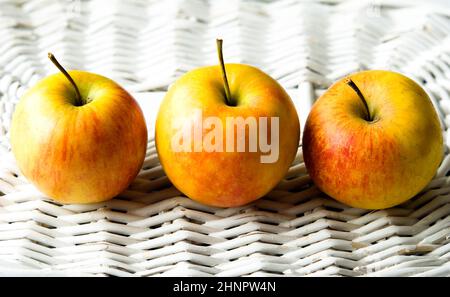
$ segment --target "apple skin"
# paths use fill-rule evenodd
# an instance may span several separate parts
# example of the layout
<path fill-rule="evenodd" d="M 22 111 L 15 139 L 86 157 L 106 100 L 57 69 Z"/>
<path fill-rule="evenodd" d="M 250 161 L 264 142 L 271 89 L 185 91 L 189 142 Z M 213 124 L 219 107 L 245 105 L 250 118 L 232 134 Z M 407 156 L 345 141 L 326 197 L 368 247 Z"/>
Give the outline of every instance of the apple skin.
<path fill-rule="evenodd" d="M 204 67 L 188 72 L 172 85 L 161 104 L 156 123 L 156 147 L 162 165 L 168 177 L 176 188 L 192 199 L 207 205 L 219 207 L 237 207 L 255 200 L 265 195 L 279 183 L 291 165 L 298 149 L 300 132 L 299 121 L 295 108 L 289 96 L 277 82 L 259 69 L 244 64 L 225 64 L 232 98 L 236 99 L 238 106 L 230 106 L 226 104 L 225 94 L 220 66 Z M 223 123 L 225 144 L 225 118 L 230 117 L 279 117 L 279 157 L 276 163 L 260 163 L 261 152 L 184 152 L 174 152 L 171 147 L 171 139 L 176 132 L 175 120 L 191 115 L 195 109 L 201 109 L 204 117 L 213 116 L 219 117 Z M 248 132 L 246 140 L 248 144 Z"/>
<path fill-rule="evenodd" d="M 349 75 L 364 96 L 373 119 L 372 123 L 365 120 L 366 110 L 363 102 L 352 88 L 346 84 L 345 79 L 338 81 L 323 94 L 314 105 L 306 122 L 302 143 L 305 164 L 312 179 L 319 189 L 335 199 L 350 206 L 367 209 L 385 209 L 399 204 L 418 194 L 432 179 L 443 157 L 444 148 L 440 122 L 430 99 L 423 89 L 412 80 L 398 73 L 380 70 L 370 70 Z"/>
<path fill-rule="evenodd" d="M 131 95 L 113 81 L 102 76 L 82 71 L 69 71 L 79 89 L 85 104 L 81 106 L 74 106 L 76 95 L 75 90 L 64 75 L 60 73 L 46 77 L 25 93 L 18 104 L 14 113 L 10 132 L 12 150 L 21 171 L 39 190 L 60 203 L 92 203 L 104 201 L 112 198 L 124 190 L 133 181 L 140 169 L 146 154 L 147 138 L 147 129 L 141 109 Z"/>

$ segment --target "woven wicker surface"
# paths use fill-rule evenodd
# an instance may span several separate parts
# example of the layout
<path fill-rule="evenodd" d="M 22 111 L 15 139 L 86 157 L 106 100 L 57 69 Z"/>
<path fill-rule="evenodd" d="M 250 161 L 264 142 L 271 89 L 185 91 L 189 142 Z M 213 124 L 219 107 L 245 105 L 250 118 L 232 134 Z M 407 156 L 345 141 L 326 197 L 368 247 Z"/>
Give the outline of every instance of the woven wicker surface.
<path fill-rule="evenodd" d="M 244 207 L 223 209 L 207 207 L 185 197 L 170 184 L 159 163 L 153 141 L 149 142 L 147 157 L 142 170 L 128 190 L 109 202 L 90 205 L 59 205 L 46 198 L 21 176 L 9 151 L 8 132 L 11 115 L 15 104 L 25 90 L 54 69 L 46 59 L 46 51 L 52 51 L 65 66 L 97 72 L 115 79 L 134 94 L 144 109 L 151 132 L 155 114 L 166 89 L 180 74 L 199 66 L 216 63 L 214 38 L 219 35 L 225 39 L 224 49 L 226 61 L 254 64 L 275 77 L 291 94 L 303 123 L 312 104 L 330 83 L 346 74 L 360 69 L 375 68 L 391 69 L 402 72 L 418 81 L 429 93 L 440 115 L 446 142 L 450 120 L 450 6 L 444 1 L 420 6 L 410 5 L 410 1 L 370 1 L 351 1 L 323 3 L 289 1 L 267 2 L 243 1 L 65 1 L 0 1 L 0 193 L 0 265 L 0 275 L 91 275 L 144 276 L 167 275 L 198 276 L 282 275 L 397 276 L 450 276 L 450 191 L 448 141 L 446 156 L 433 181 L 423 192 L 409 202 L 388 210 L 368 211 L 346 207 L 325 196 L 313 186 L 302 161 L 301 148 L 285 180 L 263 199 Z"/>

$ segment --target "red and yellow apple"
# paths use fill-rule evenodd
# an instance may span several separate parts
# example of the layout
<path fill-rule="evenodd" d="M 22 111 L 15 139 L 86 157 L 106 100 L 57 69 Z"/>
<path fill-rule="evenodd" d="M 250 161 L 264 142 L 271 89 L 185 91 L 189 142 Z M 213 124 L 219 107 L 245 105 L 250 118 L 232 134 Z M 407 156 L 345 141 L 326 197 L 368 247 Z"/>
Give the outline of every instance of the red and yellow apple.
<path fill-rule="evenodd" d="M 223 64 L 221 53 L 221 44 L 219 39 L 219 52 L 220 66 L 213 66 L 196 69 L 185 74 L 172 85 L 161 104 L 156 123 L 156 147 L 162 165 L 168 177 L 176 188 L 189 197 L 204 204 L 220 207 L 232 207 L 244 205 L 263 196 L 278 184 L 287 171 L 294 159 L 299 145 L 299 120 L 293 103 L 283 88 L 271 77 L 255 67 L 241 64 Z M 193 126 L 202 125 L 199 120 L 215 118 L 217 126 L 203 127 L 200 132 L 203 137 L 212 130 L 216 129 L 216 145 L 219 138 L 226 139 L 219 145 L 225 147 L 225 142 L 230 140 L 227 136 L 227 119 L 254 119 L 258 121 L 264 118 L 279 118 L 279 131 L 274 132 L 278 135 L 268 135 L 269 140 L 273 136 L 279 136 L 279 155 L 275 162 L 261 162 L 261 157 L 265 155 L 262 150 L 252 151 L 248 148 L 243 151 L 225 149 L 212 151 L 203 149 L 196 150 L 189 144 L 191 151 L 179 151 L 173 149 L 173 141 L 180 130 L 180 122 L 191 117 L 199 111 L 203 114 L 201 118 L 193 118 Z M 245 135 L 245 143 L 249 143 L 250 129 L 248 125 Z M 231 141 L 236 144 L 239 140 L 237 131 Z"/>
<path fill-rule="evenodd" d="M 438 116 L 427 94 L 417 83 L 403 75 L 391 71 L 373 70 L 353 74 L 335 83 L 315 103 L 306 122 L 302 143 L 305 164 L 314 183 L 324 192 L 338 201 L 354 207 L 369 209 L 383 209 L 397 205 L 411 198 L 422 190 L 432 179 L 443 157 L 443 138 Z"/>
<path fill-rule="evenodd" d="M 133 181 L 140 169 L 145 157 L 147 141 L 147 129 L 141 109 L 131 95 L 116 83 L 108 78 L 96 74 L 80 71 L 65 71 L 50 53 L 49 58 L 64 72 L 46 77 L 26 92 L 18 104 L 13 116 L 10 134 L 12 150 L 21 171 L 38 189 L 57 201 L 64 203 L 93 203 L 110 199 L 124 190 Z"/>

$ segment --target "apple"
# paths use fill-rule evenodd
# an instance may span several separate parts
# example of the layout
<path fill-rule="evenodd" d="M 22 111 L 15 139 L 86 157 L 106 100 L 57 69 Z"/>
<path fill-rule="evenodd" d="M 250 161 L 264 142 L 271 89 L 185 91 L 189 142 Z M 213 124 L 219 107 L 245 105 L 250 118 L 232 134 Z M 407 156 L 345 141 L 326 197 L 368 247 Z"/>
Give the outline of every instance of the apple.
<path fill-rule="evenodd" d="M 91 203 L 104 201 L 112 198 L 124 190 L 134 180 L 142 165 L 146 154 L 147 130 L 143 114 L 137 103 L 129 93 L 112 80 L 96 74 L 80 71 L 67 71 L 61 66 L 53 55 L 49 54 L 50 59 L 62 72 L 44 78 L 24 94 L 14 111 L 10 133 L 12 150 L 22 174 L 41 191 L 60 203 Z"/>
<path fill-rule="evenodd" d="M 294 159 L 299 145 L 300 130 L 298 117 L 293 103 L 283 88 L 271 77 L 255 67 L 241 64 L 224 64 L 222 53 L 222 40 L 217 40 L 220 65 L 199 68 L 186 73 L 171 86 L 162 103 L 157 116 L 155 133 L 156 147 L 162 166 L 173 185 L 189 197 L 204 204 L 219 207 L 234 207 L 243 205 L 262 197 L 277 185 L 284 176 Z"/>
<path fill-rule="evenodd" d="M 395 72 L 379 70 L 357 72 L 333 84 L 315 103 L 306 121 L 302 143 L 305 164 L 310 176 L 318 188 L 333 198 L 352 207 L 368 209 L 385 209 L 399 204 L 418 194 L 432 179 L 443 157 L 443 138 L 439 119 L 431 101 L 426 93 L 417 83 L 405 76 Z"/>

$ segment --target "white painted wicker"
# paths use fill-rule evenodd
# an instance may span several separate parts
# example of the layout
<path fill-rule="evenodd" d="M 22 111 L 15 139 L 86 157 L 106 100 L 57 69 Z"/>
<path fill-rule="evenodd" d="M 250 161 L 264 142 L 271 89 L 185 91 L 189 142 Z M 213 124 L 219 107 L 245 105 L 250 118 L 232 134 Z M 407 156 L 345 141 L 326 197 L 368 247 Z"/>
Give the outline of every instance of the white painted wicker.
<path fill-rule="evenodd" d="M 223 209 L 207 207 L 186 198 L 171 186 L 158 161 L 153 141 L 149 142 L 148 152 L 142 172 L 126 192 L 108 202 L 91 205 L 59 205 L 46 198 L 21 176 L 9 151 L 8 132 L 11 115 L 19 96 L 40 78 L 55 70 L 46 59 L 47 51 L 53 51 L 65 66 L 97 72 L 119 81 L 137 97 L 145 111 L 151 132 L 157 108 L 166 88 L 182 73 L 199 66 L 216 63 L 214 39 L 219 35 L 225 39 L 224 49 L 227 62 L 244 62 L 258 66 L 280 81 L 291 93 L 303 123 L 314 100 L 331 82 L 357 69 L 382 68 L 403 72 L 418 81 L 429 93 L 440 115 L 448 149 L 450 117 L 450 6 L 447 0 L 418 4 L 414 1 L 361 1 L 301 2 L 288 0 L 275 2 L 239 1 L 88 1 L 2 0 L 0 4 L 0 193 L 0 275 L 34 275 L 239 276 L 294 275 L 327 276 L 450 276 L 450 156 L 448 152 L 434 179 L 424 191 L 409 202 L 389 210 L 371 211 L 350 208 L 325 197 L 312 185 L 302 162 L 301 149 L 286 179 L 265 198 L 244 207 Z"/>

